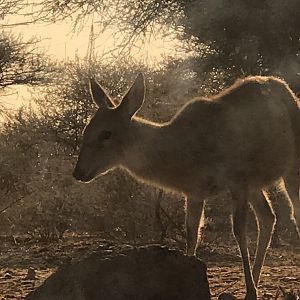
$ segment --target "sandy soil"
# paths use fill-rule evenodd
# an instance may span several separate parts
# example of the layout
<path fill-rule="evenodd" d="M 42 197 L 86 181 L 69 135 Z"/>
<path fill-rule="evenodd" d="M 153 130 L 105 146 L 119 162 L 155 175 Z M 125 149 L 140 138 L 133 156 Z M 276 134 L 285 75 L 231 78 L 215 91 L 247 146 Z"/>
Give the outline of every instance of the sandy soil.
<path fill-rule="evenodd" d="M 94 250 L 100 247 L 104 250 L 111 249 L 116 247 L 113 243 L 94 237 L 81 236 L 79 237 L 68 238 L 52 245 L 24 242 L 25 241 L 15 243 L 9 239 L 2 239 L 0 242 L 0 300 L 9 299 L 21 299 L 32 290 L 35 289 L 62 264 L 73 259 L 78 259 L 90 253 Z M 208 264 L 208 275 L 212 297 L 214 300 L 221 292 L 228 292 L 233 294 L 241 300 L 244 294 L 244 287 L 243 276 L 238 252 L 234 242 L 229 240 L 227 244 L 222 243 L 203 246 L 199 251 L 199 255 Z M 279 286 L 289 289 L 300 289 L 300 247 L 292 249 L 291 246 L 286 245 L 275 249 L 269 249 L 262 275 L 259 291 L 259 298 L 266 300 L 274 297 Z"/>

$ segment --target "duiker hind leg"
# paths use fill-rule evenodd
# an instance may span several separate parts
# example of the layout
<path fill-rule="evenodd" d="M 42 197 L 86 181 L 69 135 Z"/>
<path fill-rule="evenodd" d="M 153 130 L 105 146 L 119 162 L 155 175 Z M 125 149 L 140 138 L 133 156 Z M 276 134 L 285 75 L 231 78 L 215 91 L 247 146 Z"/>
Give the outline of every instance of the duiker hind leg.
<path fill-rule="evenodd" d="M 256 300 L 257 296 L 256 287 L 254 282 L 250 264 L 246 233 L 247 217 L 248 212 L 249 208 L 249 198 L 251 197 L 252 193 L 247 187 L 246 185 L 240 184 L 242 185 L 231 187 L 232 203 L 232 213 L 233 231 L 241 253 L 244 272 L 246 288 L 246 300 Z"/>
<path fill-rule="evenodd" d="M 293 169 L 285 176 L 284 181 L 288 196 L 287 198 L 290 203 L 291 213 L 291 219 L 295 226 L 295 231 L 296 229 L 299 239 L 300 237 L 300 209 L 299 188 L 299 182 L 300 178 L 299 173 L 299 163 L 295 164 Z"/>
<path fill-rule="evenodd" d="M 198 232 L 200 223 L 200 219 L 202 214 L 204 203 L 204 201 L 194 197 L 187 197 L 186 200 L 186 221 L 185 219 L 186 227 L 186 255 L 191 256 L 195 255 L 196 250 L 198 241 Z"/>
<path fill-rule="evenodd" d="M 264 192 L 258 192 L 257 196 L 253 195 L 250 200 L 251 205 L 254 211 L 256 217 L 258 229 L 258 235 L 256 251 L 254 263 L 252 270 L 253 277 L 256 287 L 258 287 L 259 280 L 267 249 L 269 246 L 271 239 L 275 223 L 276 218 L 272 208 L 268 200 L 268 195 Z"/>

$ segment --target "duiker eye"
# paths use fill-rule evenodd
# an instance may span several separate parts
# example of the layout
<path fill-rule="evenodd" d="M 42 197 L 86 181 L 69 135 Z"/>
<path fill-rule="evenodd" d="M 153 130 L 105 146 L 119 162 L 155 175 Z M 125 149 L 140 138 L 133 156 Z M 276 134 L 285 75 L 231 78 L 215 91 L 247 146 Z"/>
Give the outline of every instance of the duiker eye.
<path fill-rule="evenodd" d="M 111 136 L 112 135 L 111 131 L 105 130 L 103 130 L 100 134 L 98 138 L 99 141 L 106 140 L 108 140 Z"/>

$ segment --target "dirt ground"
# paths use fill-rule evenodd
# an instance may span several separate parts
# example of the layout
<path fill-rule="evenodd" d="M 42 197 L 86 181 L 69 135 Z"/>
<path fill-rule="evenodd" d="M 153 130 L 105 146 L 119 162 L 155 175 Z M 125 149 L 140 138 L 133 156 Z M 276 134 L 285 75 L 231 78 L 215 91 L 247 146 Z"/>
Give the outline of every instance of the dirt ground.
<path fill-rule="evenodd" d="M 69 237 L 57 243 L 51 245 L 47 244 L 27 242 L 18 240 L 16 242 L 9 238 L 0 240 L 0 300 L 9 299 L 21 299 L 32 290 L 35 289 L 61 265 L 73 259 L 79 259 L 100 248 L 104 251 L 113 251 L 117 247 L 113 242 L 109 242 L 96 237 L 81 236 L 79 237 Z M 243 275 L 237 248 L 233 241 L 227 241 L 227 243 L 218 243 L 202 246 L 199 250 L 199 255 L 208 266 L 208 276 L 212 299 L 216 299 L 219 294 L 223 292 L 227 292 L 231 293 L 240 299 L 243 299 L 244 291 Z M 274 298 L 277 290 L 279 286 L 289 289 L 300 289 L 300 248 L 293 248 L 289 245 L 285 245 L 275 249 L 273 248 L 269 249 L 262 275 L 259 290 L 259 298 L 265 300 Z M 253 244 L 249 251 L 253 256 L 253 248 Z"/>

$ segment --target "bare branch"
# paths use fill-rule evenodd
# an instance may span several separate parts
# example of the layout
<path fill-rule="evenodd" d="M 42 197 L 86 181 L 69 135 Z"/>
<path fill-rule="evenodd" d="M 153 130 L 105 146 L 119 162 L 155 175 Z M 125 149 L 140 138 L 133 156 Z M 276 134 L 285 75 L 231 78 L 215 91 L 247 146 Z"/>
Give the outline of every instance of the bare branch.
<path fill-rule="evenodd" d="M 27 41 L 22 41 L 21 36 L 17 37 L 10 34 L 1 33 L 0 38 L 0 90 L 8 86 L 15 84 L 29 84 L 33 85 L 41 82 L 47 80 L 46 71 L 50 71 L 51 65 L 49 61 L 47 61 L 45 54 L 37 50 L 37 44 L 39 40 L 33 38 Z"/>
<path fill-rule="evenodd" d="M 0 0 L 0 18 L 3 19 L 8 15 L 16 14 L 17 13 L 22 9 L 24 8 L 26 4 L 25 4 L 23 0 Z"/>

